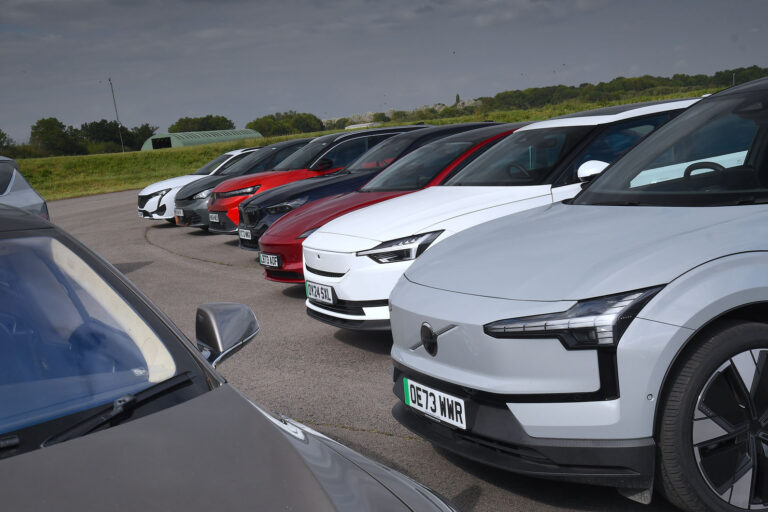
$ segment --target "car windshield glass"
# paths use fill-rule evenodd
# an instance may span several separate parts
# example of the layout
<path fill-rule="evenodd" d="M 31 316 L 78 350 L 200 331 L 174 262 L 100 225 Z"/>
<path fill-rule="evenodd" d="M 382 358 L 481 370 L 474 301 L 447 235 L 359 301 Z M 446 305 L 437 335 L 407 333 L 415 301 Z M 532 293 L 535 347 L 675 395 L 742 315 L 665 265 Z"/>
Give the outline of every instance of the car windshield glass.
<path fill-rule="evenodd" d="M 105 404 L 129 393 L 135 393 L 177 374 L 177 365 L 172 355 L 153 330 L 123 297 L 74 252 L 57 240 L 49 237 L 29 237 L 0 240 L 0 434 L 16 430 Z"/>
<path fill-rule="evenodd" d="M 418 190 L 429 184 L 441 171 L 473 145 L 471 142 L 436 142 L 422 147 L 410 153 L 394 163 L 371 180 L 360 190 L 364 192 L 410 190 Z"/>
<path fill-rule="evenodd" d="M 768 137 L 768 94 L 764 92 L 731 94 L 702 101 L 662 127 L 616 163 L 590 185 L 573 203 L 580 204 L 611 204 L 665 206 L 708 206 L 750 204 L 768 201 L 768 153 L 764 150 Z"/>
<path fill-rule="evenodd" d="M 549 178 L 553 171 L 579 142 L 592 130 L 592 126 L 571 126 L 526 130 L 518 131 L 501 141 L 471 163 L 446 183 L 446 185 L 467 186 L 522 186 L 543 184 Z"/>
<path fill-rule="evenodd" d="M 346 170 L 351 172 L 383 169 L 389 165 L 404 151 L 413 143 L 413 137 L 398 137 L 396 136 L 380 143 L 347 166 Z"/>
<path fill-rule="evenodd" d="M 232 155 L 224 154 L 210 161 L 193 173 L 195 175 L 208 175 Z"/>
<path fill-rule="evenodd" d="M 250 153 L 249 153 L 241 160 L 217 173 L 217 175 L 224 176 L 239 176 L 247 173 L 254 167 L 258 167 L 260 163 L 272 156 L 273 150 L 267 149 L 260 149 Z"/>
<path fill-rule="evenodd" d="M 6 161 L 0 161 L 0 194 L 6 193 L 15 169 L 14 165 L 10 162 Z"/>
<path fill-rule="evenodd" d="M 323 151 L 329 146 L 329 142 L 311 142 L 288 157 L 272 169 L 278 171 L 297 169 L 303 169 L 308 168 L 309 164 Z"/>

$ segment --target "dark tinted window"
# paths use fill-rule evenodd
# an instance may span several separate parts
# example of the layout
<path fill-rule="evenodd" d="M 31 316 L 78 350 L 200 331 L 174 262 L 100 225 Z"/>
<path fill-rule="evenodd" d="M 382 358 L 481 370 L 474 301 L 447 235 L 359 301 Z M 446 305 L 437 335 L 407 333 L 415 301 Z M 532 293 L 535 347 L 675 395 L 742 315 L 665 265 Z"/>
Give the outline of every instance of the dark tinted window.
<path fill-rule="evenodd" d="M 310 164 L 314 161 L 317 156 L 329 146 L 330 142 L 311 142 L 287 157 L 279 164 L 274 167 L 274 171 L 279 171 L 297 169 L 303 169 L 308 168 Z"/>
<path fill-rule="evenodd" d="M 437 142 L 419 148 L 398 160 L 367 183 L 361 190 L 365 192 L 395 190 L 417 190 L 424 187 L 438 175 L 441 171 L 462 154 L 474 145 L 469 142 Z"/>
<path fill-rule="evenodd" d="M 7 190 L 13 175 L 13 172 L 15 168 L 14 165 L 9 162 L 5 161 L 0 161 L 0 194 L 4 194 Z"/>
<path fill-rule="evenodd" d="M 763 91 L 749 94 L 732 94 L 701 101 L 662 127 L 617 162 L 585 190 L 574 202 L 578 204 L 614 204 L 680 206 L 709 206 L 745 204 L 768 201 L 768 142 L 768 97 Z"/>
<path fill-rule="evenodd" d="M 379 144 L 374 148 L 364 154 L 348 166 L 348 170 L 353 171 L 357 170 L 380 169 L 387 167 L 396 158 L 412 144 L 413 140 L 411 137 L 392 137 Z"/>
<path fill-rule="evenodd" d="M 231 167 L 239 162 L 243 159 L 253 153 L 251 151 L 246 153 L 241 153 L 233 157 L 224 163 L 220 168 L 216 170 L 214 174 L 219 175 L 223 174 L 225 170 Z"/>
<path fill-rule="evenodd" d="M 321 156 L 321 159 L 328 159 L 333 163 L 329 166 L 333 168 L 346 166 L 355 160 L 369 149 L 369 137 L 361 137 L 342 142 Z"/>
<path fill-rule="evenodd" d="M 513 186 L 536 185 L 544 183 L 553 171 L 579 142 L 594 128 L 590 126 L 577 126 L 575 127 L 558 127 L 518 131 L 503 140 L 479 157 L 446 183 L 446 185 L 473 186 Z"/>
<path fill-rule="evenodd" d="M 208 175 L 222 163 L 231 156 L 228 154 L 223 154 L 207 163 L 193 173 L 195 175 Z"/>
<path fill-rule="evenodd" d="M 565 183 L 574 183 L 578 181 L 577 172 L 580 165 L 590 160 L 597 160 L 609 163 L 616 161 L 649 134 L 667 121 L 672 117 L 672 113 L 666 112 L 662 114 L 619 122 L 608 126 L 601 130 L 591 142 L 587 144 L 567 170 Z"/>

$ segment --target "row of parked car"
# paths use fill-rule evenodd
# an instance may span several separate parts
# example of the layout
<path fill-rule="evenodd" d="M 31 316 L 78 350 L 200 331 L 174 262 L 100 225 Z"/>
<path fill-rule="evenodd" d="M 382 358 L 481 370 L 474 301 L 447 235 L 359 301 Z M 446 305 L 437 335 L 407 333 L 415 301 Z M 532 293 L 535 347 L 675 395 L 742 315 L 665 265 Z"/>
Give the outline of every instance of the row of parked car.
<path fill-rule="evenodd" d="M 256 171 L 196 192 L 207 204 L 209 230 L 239 234 L 241 248 L 257 249 L 268 280 L 306 284 L 308 316 L 342 328 L 391 330 L 396 419 L 419 436 L 465 457 L 514 472 L 615 487 L 634 500 L 648 503 L 655 488 L 673 503 L 686 510 L 764 510 L 768 508 L 768 271 L 766 222 L 768 195 L 768 78 L 726 90 L 706 98 L 612 107 L 525 125 L 482 124 L 390 128 L 314 138 L 267 173 Z M 181 188 L 173 208 L 176 223 L 193 225 L 180 202 Z M 153 189 L 139 194 L 140 215 L 161 216 L 146 209 Z M 342 151 L 354 143 L 360 154 Z"/>

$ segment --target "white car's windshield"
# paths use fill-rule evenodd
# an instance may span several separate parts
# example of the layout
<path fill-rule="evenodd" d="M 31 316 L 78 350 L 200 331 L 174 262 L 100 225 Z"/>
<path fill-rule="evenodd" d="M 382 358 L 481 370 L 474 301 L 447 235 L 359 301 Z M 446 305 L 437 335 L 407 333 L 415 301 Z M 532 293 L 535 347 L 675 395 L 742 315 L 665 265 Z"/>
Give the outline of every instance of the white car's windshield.
<path fill-rule="evenodd" d="M 728 94 L 700 102 L 660 129 L 618 161 L 583 192 L 573 203 L 579 204 L 645 205 L 652 206 L 719 206 L 768 202 L 768 153 L 765 149 L 768 138 L 768 92 L 757 92 Z"/>

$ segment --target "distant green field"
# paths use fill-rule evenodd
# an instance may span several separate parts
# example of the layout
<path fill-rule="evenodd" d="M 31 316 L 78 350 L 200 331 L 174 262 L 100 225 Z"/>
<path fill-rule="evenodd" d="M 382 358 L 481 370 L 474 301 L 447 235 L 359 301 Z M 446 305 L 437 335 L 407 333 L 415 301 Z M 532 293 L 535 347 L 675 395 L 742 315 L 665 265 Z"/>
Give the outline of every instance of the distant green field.
<path fill-rule="evenodd" d="M 19 160 L 20 171 L 45 199 L 52 200 L 133 189 L 139 189 L 159 180 L 190 173 L 221 153 L 242 147 L 271 144 L 278 141 L 296 138 L 316 136 L 333 132 L 329 131 L 281 137 L 222 142 L 206 145 L 139 152 L 26 159 Z M 491 120 L 501 122 L 510 122 L 540 120 L 570 113 L 623 103 L 699 96 L 716 90 L 700 90 L 657 96 L 634 96 L 625 100 L 606 103 L 592 103 L 569 101 L 541 108 L 525 110 L 495 111 L 489 113 L 453 118 L 423 119 L 424 123 L 437 124 Z"/>

